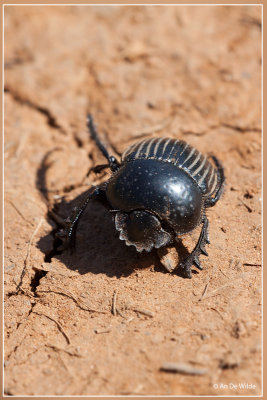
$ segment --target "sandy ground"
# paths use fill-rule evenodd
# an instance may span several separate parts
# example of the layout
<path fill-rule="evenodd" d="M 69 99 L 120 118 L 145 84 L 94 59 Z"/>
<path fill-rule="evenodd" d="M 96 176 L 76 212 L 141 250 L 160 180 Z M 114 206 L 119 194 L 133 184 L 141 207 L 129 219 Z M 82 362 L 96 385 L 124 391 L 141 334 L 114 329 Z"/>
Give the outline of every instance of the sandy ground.
<path fill-rule="evenodd" d="M 134 395 L 256 395 L 261 393 L 261 117 L 260 94 L 261 64 L 261 26 L 260 7 L 197 7 L 45 7 L 5 7 L 5 392 L 14 395 Z M 209 213 L 211 244 L 207 247 L 210 257 L 201 257 L 203 271 L 194 273 L 191 280 L 165 271 L 155 254 L 140 254 L 120 241 L 111 216 L 100 204 L 90 203 L 78 228 L 76 251 L 72 255 L 68 251 L 48 262 L 44 261 L 45 254 L 52 249 L 53 235 L 58 226 L 48 213 L 53 209 L 60 217 L 67 217 L 89 188 L 108 178 L 108 172 L 85 178 L 88 168 L 106 161 L 89 138 L 86 126 L 87 112 L 93 113 L 103 138 L 116 156 L 139 137 L 166 136 L 184 139 L 204 153 L 213 152 L 224 164 L 227 183 L 224 196 Z M 182 363 L 194 370 L 205 372 L 201 375 L 164 372 L 160 369 L 165 362 Z M 190 247 L 198 239 L 197 230 L 183 240 Z"/>

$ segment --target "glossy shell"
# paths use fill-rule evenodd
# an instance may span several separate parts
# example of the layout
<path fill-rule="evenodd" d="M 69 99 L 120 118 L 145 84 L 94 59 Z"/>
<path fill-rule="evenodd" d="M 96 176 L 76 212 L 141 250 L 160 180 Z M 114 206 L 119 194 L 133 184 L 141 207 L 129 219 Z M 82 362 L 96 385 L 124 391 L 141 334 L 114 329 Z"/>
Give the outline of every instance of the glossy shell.
<path fill-rule="evenodd" d="M 107 198 L 113 209 L 128 212 L 135 210 L 145 210 L 151 212 L 178 235 L 184 234 L 193 230 L 201 221 L 205 197 L 210 195 L 215 191 L 217 184 L 217 173 L 206 157 L 185 142 L 172 139 L 155 138 L 139 142 L 126 150 L 122 157 L 122 165 L 113 175 L 107 184 L 106 193 Z"/>
<path fill-rule="evenodd" d="M 113 209 L 128 212 L 135 210 L 143 210 L 150 211 L 157 215 L 160 220 L 167 222 L 170 227 L 178 234 L 184 234 L 192 230 L 199 224 L 202 213 L 203 201 L 200 189 L 189 175 L 182 170 L 170 163 L 152 159 L 150 160 L 138 160 L 130 161 L 121 166 L 119 170 L 112 176 L 108 183 L 106 193 L 107 198 Z"/>
<path fill-rule="evenodd" d="M 202 153 L 182 140 L 166 138 L 149 138 L 136 143 L 128 147 L 122 156 L 122 164 L 126 163 L 130 161 L 139 160 L 145 160 L 152 159 L 170 163 L 186 172 L 198 185 L 204 197 L 209 197 L 214 193 L 218 185 L 217 176 L 217 171 Z"/>

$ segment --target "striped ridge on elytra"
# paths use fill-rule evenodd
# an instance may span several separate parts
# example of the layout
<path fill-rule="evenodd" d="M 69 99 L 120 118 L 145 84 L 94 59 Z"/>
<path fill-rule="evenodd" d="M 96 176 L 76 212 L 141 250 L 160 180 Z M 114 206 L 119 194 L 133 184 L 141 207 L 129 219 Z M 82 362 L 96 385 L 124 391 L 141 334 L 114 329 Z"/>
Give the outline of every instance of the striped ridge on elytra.
<path fill-rule="evenodd" d="M 208 190 L 207 195 L 209 195 L 213 194 L 218 184 L 218 176 L 217 171 L 213 168 L 214 171 L 213 178 L 211 181 L 211 183 L 209 187 L 209 192 Z"/>
<path fill-rule="evenodd" d="M 157 156 L 159 147 L 161 143 L 164 139 L 165 138 L 161 138 L 158 140 L 157 141 L 154 147 L 153 155 L 156 156 Z"/>
<path fill-rule="evenodd" d="M 177 138 L 172 145 L 172 147 L 169 152 L 167 156 L 167 160 L 174 163 L 177 159 L 177 153 L 179 152 L 180 148 L 180 143 L 181 143 Z"/>
<path fill-rule="evenodd" d="M 158 159 L 166 161 L 171 161 L 175 162 L 179 153 L 181 153 L 188 145 L 183 141 L 177 139 L 165 138 L 151 138 L 142 140 L 128 147 L 122 156 L 122 162 L 124 162 L 136 159 Z"/>
<path fill-rule="evenodd" d="M 150 141 L 150 139 L 145 139 L 147 140 L 142 141 L 139 146 L 138 148 L 137 146 L 136 153 L 136 158 L 140 158 L 138 157 L 143 154 L 145 155 L 146 154 L 146 150 L 147 146 Z M 144 158 L 146 158 L 145 156 Z"/>
<path fill-rule="evenodd" d="M 217 178 L 217 171 L 202 153 L 182 140 L 169 138 L 146 138 L 128 147 L 122 155 L 122 163 L 133 161 L 139 159 L 155 159 L 172 163 L 186 172 L 194 179 L 203 192 L 205 196 L 211 195 L 215 192 L 218 183 Z"/>

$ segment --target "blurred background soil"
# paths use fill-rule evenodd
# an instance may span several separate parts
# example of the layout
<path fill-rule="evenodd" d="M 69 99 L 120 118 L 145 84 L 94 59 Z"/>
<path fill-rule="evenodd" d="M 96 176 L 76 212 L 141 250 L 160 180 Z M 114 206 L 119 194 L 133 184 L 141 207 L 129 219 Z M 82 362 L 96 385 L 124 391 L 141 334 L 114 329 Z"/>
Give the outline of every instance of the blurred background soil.
<path fill-rule="evenodd" d="M 5 390 L 8 395 L 259 395 L 261 391 L 261 44 L 261 9 L 257 6 L 14 6 L 5 6 Z M 201 257 L 204 271 L 194 273 L 191 280 L 182 278 L 179 273 L 169 274 L 160 265 L 156 254 L 140 254 L 120 241 L 110 214 L 98 203 L 89 204 L 79 226 L 76 250 L 53 258 L 51 264 L 44 261 L 45 253 L 52 249 L 53 231 L 58 227 L 48 212 L 52 210 L 64 219 L 82 199 L 86 190 L 109 177 L 108 172 L 86 176 L 89 167 L 106 162 L 89 137 L 86 126 L 87 112 L 93 113 L 103 138 L 114 155 L 120 154 L 127 145 L 140 138 L 157 135 L 184 139 L 204 153 L 213 152 L 223 163 L 227 180 L 224 196 L 208 214 L 210 221 L 209 257 Z M 160 369 L 165 362 L 182 363 L 204 375 L 167 373 Z M 195 231 L 183 241 L 190 248 L 197 239 L 199 231 Z M 254 389 L 239 386 L 231 389 L 230 384 L 255 384 Z"/>

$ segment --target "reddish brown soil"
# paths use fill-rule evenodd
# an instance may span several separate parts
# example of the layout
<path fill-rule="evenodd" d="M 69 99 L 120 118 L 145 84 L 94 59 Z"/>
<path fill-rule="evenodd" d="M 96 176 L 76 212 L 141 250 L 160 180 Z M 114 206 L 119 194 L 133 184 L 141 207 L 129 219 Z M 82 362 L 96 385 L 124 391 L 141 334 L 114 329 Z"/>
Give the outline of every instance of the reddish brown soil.
<path fill-rule="evenodd" d="M 261 37 L 260 8 L 240 6 L 148 7 L 47 7 L 14 6 L 5 8 L 5 310 L 5 390 L 8 395 L 97 395 L 101 394 L 200 395 L 256 395 L 261 393 L 261 100 L 260 91 L 261 69 Z M 109 176 L 92 174 L 80 185 L 90 167 L 105 161 L 90 139 L 86 127 L 86 112 L 92 113 L 105 140 L 110 142 L 112 152 L 120 152 L 137 138 L 155 135 L 182 138 L 205 153 L 212 152 L 223 162 L 227 179 L 225 194 L 215 207 L 209 211 L 211 243 L 208 247 L 209 257 L 200 257 L 205 270 L 194 274 L 191 280 L 167 272 L 161 267 L 155 254 L 139 254 L 119 240 L 110 215 L 101 205 L 94 203 L 89 205 L 79 226 L 75 254 L 67 252 L 45 263 L 44 254 L 51 249 L 55 224 L 46 212 L 57 203 L 56 212 L 62 217 L 66 217 L 85 191 Z M 170 373 L 159 370 L 165 362 L 185 363 L 197 369 L 206 369 L 206 374 L 199 376 Z M 232 387 L 230 384 L 255 384 L 255 389 Z M 190 247 L 197 237 L 197 231 L 184 241 Z M 113 314 L 114 299 L 117 312 Z"/>

